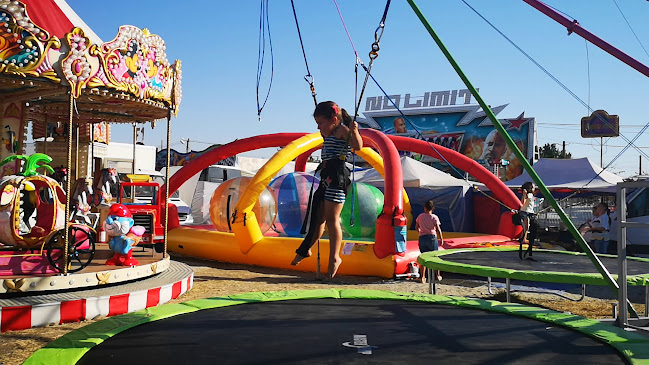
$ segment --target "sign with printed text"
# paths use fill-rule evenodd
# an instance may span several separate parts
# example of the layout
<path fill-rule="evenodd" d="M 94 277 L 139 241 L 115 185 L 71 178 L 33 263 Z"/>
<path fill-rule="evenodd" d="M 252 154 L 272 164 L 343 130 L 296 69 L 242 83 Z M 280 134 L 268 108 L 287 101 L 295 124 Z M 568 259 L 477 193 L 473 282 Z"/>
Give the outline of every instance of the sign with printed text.
<path fill-rule="evenodd" d="M 443 92 L 441 99 L 436 93 L 435 103 L 431 103 L 432 97 L 425 94 L 420 98 L 419 109 L 408 93 L 406 98 L 391 98 L 395 100 L 401 100 L 400 108 L 406 107 L 402 113 L 393 108 L 386 108 L 373 99 L 368 98 L 365 119 L 358 122 L 362 127 L 375 129 L 388 134 L 420 139 L 451 149 L 477 161 L 482 165 L 490 169 L 496 165 L 503 167 L 499 177 L 509 180 L 523 173 L 523 167 L 479 105 L 466 103 L 471 101 L 465 90 Z M 518 147 L 528 159 L 533 158 L 535 139 L 535 117 L 526 117 L 524 112 L 513 118 L 499 118 L 500 122 Z M 415 154 L 407 151 L 400 151 L 400 155 L 406 155 L 430 164 L 443 171 L 454 173 L 453 169 L 444 161 L 439 161 L 429 156 Z M 507 104 L 490 107 L 493 113 L 497 115 L 506 108 Z"/>
<path fill-rule="evenodd" d="M 581 134 L 582 138 L 609 137 L 619 137 L 619 116 L 615 115 L 609 115 L 605 110 L 596 110 L 588 117 L 581 118 Z"/>

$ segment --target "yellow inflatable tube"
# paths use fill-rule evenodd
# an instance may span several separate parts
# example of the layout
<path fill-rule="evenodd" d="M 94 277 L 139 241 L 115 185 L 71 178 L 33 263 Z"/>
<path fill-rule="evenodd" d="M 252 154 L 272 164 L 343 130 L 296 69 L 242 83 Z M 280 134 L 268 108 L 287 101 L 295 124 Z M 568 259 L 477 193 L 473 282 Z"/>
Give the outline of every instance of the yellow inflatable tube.
<path fill-rule="evenodd" d="M 311 256 L 305 259 L 296 267 L 289 264 L 295 256 L 295 251 L 302 242 L 302 238 L 286 237 L 265 237 L 259 242 L 247 253 L 243 253 L 240 249 L 236 238 L 230 233 L 185 227 L 181 226 L 168 232 L 168 248 L 170 252 L 217 261 L 249 265 L 269 267 L 310 272 L 316 272 L 318 244 L 313 246 Z M 395 263 L 392 256 L 381 259 L 377 258 L 373 250 L 373 241 L 364 241 L 343 239 L 343 244 L 354 244 L 350 255 L 342 255 L 343 261 L 338 271 L 339 275 L 374 276 L 388 278 L 394 277 L 395 271 Z M 321 263 L 324 272 L 327 266 L 329 255 L 329 241 L 323 238 L 319 243 Z"/>
<path fill-rule="evenodd" d="M 231 226 L 240 248 L 243 253 L 248 253 L 255 243 L 259 242 L 263 237 L 258 222 L 252 209 L 262 191 L 281 168 L 304 152 L 315 148 L 321 145 L 323 141 L 321 134 L 318 132 L 301 137 L 290 143 L 274 155 L 256 174 L 252 179 L 248 186 L 239 198 L 234 211 L 234 221 Z"/>
<path fill-rule="evenodd" d="M 302 154 L 321 145 L 323 141 L 320 133 L 316 132 L 299 138 L 286 146 L 274 155 L 256 174 L 246 189 L 240 197 L 235 207 L 234 214 L 235 218 L 232 224 L 232 229 L 242 253 L 248 253 L 256 243 L 260 242 L 264 238 L 255 215 L 252 209 L 262 191 L 281 168 Z M 364 148 L 355 152 L 370 164 L 385 178 L 383 161 L 380 155 L 370 148 Z M 408 221 L 412 223 L 412 215 L 409 200 L 404 188 L 403 198 L 404 202 L 404 207 Z"/>

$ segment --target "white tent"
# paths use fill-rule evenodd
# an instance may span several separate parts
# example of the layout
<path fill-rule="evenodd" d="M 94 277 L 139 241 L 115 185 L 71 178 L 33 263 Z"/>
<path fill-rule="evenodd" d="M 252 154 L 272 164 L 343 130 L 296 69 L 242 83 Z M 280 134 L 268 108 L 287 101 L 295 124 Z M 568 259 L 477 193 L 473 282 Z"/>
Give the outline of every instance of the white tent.
<path fill-rule="evenodd" d="M 261 158 L 241 156 L 237 156 L 237 160 L 236 164 L 241 170 L 253 172 L 252 177 L 269 159 L 265 158 Z M 290 173 L 295 171 L 295 161 L 290 161 L 277 172 L 275 176 L 277 177 L 285 174 Z M 307 161 L 305 169 L 306 173 L 313 173 L 319 164 Z"/>
<path fill-rule="evenodd" d="M 569 159 L 557 159 L 541 158 L 533 167 L 536 172 L 544 183 L 549 189 L 562 189 L 585 190 L 610 193 L 616 193 L 616 183 L 623 181 L 622 178 L 610 172 L 604 170 L 587 158 Z M 527 181 L 532 181 L 528 173 L 524 172 L 523 174 L 504 183 L 511 188 L 518 188 Z"/>
<path fill-rule="evenodd" d="M 428 165 L 408 157 L 403 156 L 401 160 L 403 175 L 403 183 L 404 187 L 419 187 L 423 188 L 446 187 L 456 187 L 454 186 L 470 187 L 472 184 L 464 180 L 459 179 Z M 355 181 L 361 182 L 376 186 L 384 186 L 384 178 L 374 169 L 364 170 L 366 171 L 355 172 Z"/>

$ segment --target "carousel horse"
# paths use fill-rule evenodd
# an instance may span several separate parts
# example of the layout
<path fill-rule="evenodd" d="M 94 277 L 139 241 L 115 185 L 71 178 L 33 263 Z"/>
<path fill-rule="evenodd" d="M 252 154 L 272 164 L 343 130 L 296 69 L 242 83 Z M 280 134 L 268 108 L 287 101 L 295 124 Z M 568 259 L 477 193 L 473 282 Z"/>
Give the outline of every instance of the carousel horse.
<path fill-rule="evenodd" d="M 71 203 L 73 204 L 73 213 L 72 215 L 73 219 L 82 220 L 85 224 L 91 225 L 91 220 L 88 214 L 93 206 L 95 206 L 95 197 L 96 193 L 93 191 L 91 179 L 81 178 L 75 182 Z"/>
<path fill-rule="evenodd" d="M 113 196 L 118 194 L 119 184 L 119 178 L 116 169 L 112 168 L 105 168 L 100 171 L 100 175 L 95 186 L 96 192 L 98 195 L 98 199 L 95 200 L 95 205 L 104 204 L 110 205 L 111 201 L 113 200 Z"/>

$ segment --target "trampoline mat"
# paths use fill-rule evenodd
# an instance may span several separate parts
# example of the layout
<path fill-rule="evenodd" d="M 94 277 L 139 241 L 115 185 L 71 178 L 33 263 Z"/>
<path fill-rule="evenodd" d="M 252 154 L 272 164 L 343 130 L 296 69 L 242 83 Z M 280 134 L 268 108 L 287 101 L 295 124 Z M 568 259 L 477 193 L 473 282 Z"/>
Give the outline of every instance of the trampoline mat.
<path fill-rule="evenodd" d="M 525 260 L 521 260 L 518 255 L 518 250 L 513 251 L 461 251 L 439 256 L 443 261 L 498 268 L 525 271 L 542 271 L 573 273 L 590 274 L 598 274 L 597 269 L 586 255 L 581 255 L 567 254 L 538 251 L 533 251 L 533 258 L 537 261 Z M 649 262 L 638 261 L 634 260 L 627 260 L 627 275 L 636 275 L 649 274 Z M 597 256 L 610 273 L 617 273 L 618 263 L 616 257 L 609 257 Z"/>
<path fill-rule="evenodd" d="M 203 310 L 148 323 L 124 331 L 94 347 L 84 355 L 79 364 L 116 364 L 137 363 L 160 364 L 193 364 L 216 363 L 222 364 L 337 363 L 355 364 L 376 363 L 451 363 L 456 364 L 551 363 L 574 363 L 603 364 L 626 363 L 614 348 L 574 331 L 526 318 L 486 311 L 445 305 L 395 300 L 345 299 L 305 299 L 245 304 Z M 372 354 L 360 354 L 358 348 L 342 345 L 347 342 L 354 344 L 354 335 L 365 335 Z"/>

